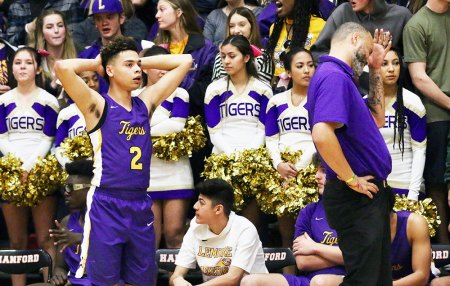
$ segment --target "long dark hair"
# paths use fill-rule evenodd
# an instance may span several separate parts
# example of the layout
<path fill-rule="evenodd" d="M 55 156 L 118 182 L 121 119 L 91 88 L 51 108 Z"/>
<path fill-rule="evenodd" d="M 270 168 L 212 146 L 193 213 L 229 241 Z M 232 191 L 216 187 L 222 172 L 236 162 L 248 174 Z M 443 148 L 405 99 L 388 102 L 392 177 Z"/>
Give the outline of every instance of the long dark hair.
<path fill-rule="evenodd" d="M 404 149 L 404 130 L 406 127 L 404 107 L 403 94 L 403 88 L 405 81 L 406 67 L 405 67 L 401 56 L 397 48 L 391 48 L 391 51 L 395 52 L 399 60 L 399 64 L 400 68 L 399 78 L 397 82 L 397 98 L 396 103 L 397 105 L 395 110 L 394 133 L 394 141 L 393 148 L 395 148 L 396 141 L 398 141 L 398 145 L 403 157 Z M 398 134 L 398 139 L 397 137 Z"/>
<path fill-rule="evenodd" d="M 34 62 L 36 63 L 37 69 L 35 72 L 36 73 L 35 78 L 36 85 L 41 88 L 44 88 L 43 79 L 42 80 L 42 75 L 38 73 L 38 70 L 41 66 L 42 59 L 41 55 L 37 52 L 37 50 L 31 47 L 26 46 L 22 46 L 15 51 L 12 57 L 12 62 L 11 67 L 14 63 L 14 61 L 18 53 L 26 51 L 32 56 Z"/>
<path fill-rule="evenodd" d="M 293 57 L 297 54 L 301 52 L 304 52 L 310 55 L 310 56 L 314 63 L 314 58 L 311 52 L 308 50 L 302 47 L 294 47 L 294 48 L 283 51 L 280 55 L 280 59 L 283 63 L 284 69 L 287 71 L 291 71 Z M 293 79 L 291 78 L 287 87 L 287 89 L 288 89 L 292 88 L 293 84 Z"/>
<path fill-rule="evenodd" d="M 247 61 L 246 66 L 246 71 L 249 76 L 254 76 L 252 77 L 258 78 L 258 73 L 256 67 L 254 63 L 254 57 L 250 42 L 249 41 L 245 36 L 239 35 L 232 35 L 225 39 L 222 43 L 222 47 L 229 44 L 235 46 L 244 57 L 248 55 L 251 58 Z"/>
<path fill-rule="evenodd" d="M 311 15 L 320 16 L 319 6 L 317 0 L 295 0 L 295 4 L 291 13 L 294 21 L 292 28 L 292 38 L 287 48 L 291 49 L 295 47 L 304 47 L 306 43 L 309 30 L 310 22 Z M 281 18 L 277 16 L 274 24 L 272 33 L 269 38 L 269 40 L 266 51 L 268 54 L 272 56 L 280 36 L 283 26 L 283 25 L 286 20 L 285 18 Z"/>
<path fill-rule="evenodd" d="M 293 57 L 297 54 L 301 52 L 304 52 L 310 55 L 311 58 L 314 62 L 314 59 L 312 53 L 308 50 L 302 47 L 296 47 L 292 49 L 290 49 L 285 51 L 280 54 L 280 59 L 282 60 L 285 70 L 290 71 L 291 71 L 292 61 Z"/>

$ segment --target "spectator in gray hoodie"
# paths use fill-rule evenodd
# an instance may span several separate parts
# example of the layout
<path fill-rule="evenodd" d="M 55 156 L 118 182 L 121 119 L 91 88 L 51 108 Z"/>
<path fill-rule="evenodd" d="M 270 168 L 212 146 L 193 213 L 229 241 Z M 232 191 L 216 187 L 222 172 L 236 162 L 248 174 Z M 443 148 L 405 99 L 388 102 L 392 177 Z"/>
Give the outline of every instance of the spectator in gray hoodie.
<path fill-rule="evenodd" d="M 328 19 L 324 28 L 321 32 L 317 40 L 311 48 L 311 51 L 316 59 L 321 55 L 329 53 L 331 37 L 338 27 L 347 22 L 355 22 L 363 26 L 373 35 L 376 28 L 391 32 L 392 38 L 392 46 L 399 48 L 403 55 L 402 42 L 402 35 L 403 29 L 407 22 L 411 17 L 411 13 L 407 8 L 393 4 L 388 4 L 383 0 L 351 0 L 341 5 L 336 8 Z"/>

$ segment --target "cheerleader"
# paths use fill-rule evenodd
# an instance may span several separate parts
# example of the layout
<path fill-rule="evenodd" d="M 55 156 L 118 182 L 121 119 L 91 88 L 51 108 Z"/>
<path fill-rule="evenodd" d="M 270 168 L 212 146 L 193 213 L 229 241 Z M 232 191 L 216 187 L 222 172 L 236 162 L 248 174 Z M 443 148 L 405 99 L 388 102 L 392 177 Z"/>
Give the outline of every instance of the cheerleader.
<path fill-rule="evenodd" d="M 308 112 L 305 106 L 307 101 L 307 93 L 310 80 L 314 73 L 315 69 L 312 56 L 310 52 L 302 48 L 295 48 L 282 56 L 285 68 L 287 73 L 292 80 L 292 88 L 271 98 L 268 104 L 266 118 L 266 145 L 270 153 L 273 165 L 283 178 L 287 179 L 296 177 L 299 170 L 307 166 L 311 163 L 312 157 L 316 151 L 312 139 L 308 116 Z M 279 223 L 279 230 L 281 235 L 283 247 L 290 247 L 292 242 L 295 219 L 288 215 L 278 217 Z M 302 150 L 302 157 L 296 162 L 287 162 L 282 160 L 281 153 L 287 151 L 294 152 Z"/>
<path fill-rule="evenodd" d="M 21 47 L 15 53 L 13 59 L 13 74 L 17 82 L 18 86 L 0 97 L 0 152 L 6 155 L 9 153 L 21 159 L 23 163 L 22 167 L 24 171 L 21 178 L 22 183 L 26 183 L 29 171 L 33 168 L 38 157 L 45 157 L 50 151 L 56 131 L 56 121 L 59 108 L 56 98 L 36 85 L 36 77 L 40 72 L 41 57 L 34 49 L 27 47 Z M 38 246 L 48 252 L 54 260 L 55 254 L 55 248 L 47 230 L 52 229 L 56 208 L 57 196 L 48 196 L 36 206 L 31 208 L 19 206 L 6 202 L 1 206 L 9 234 L 10 245 L 11 249 L 26 249 L 28 237 L 28 212 L 31 210 L 36 232 Z M 25 285 L 26 275 L 12 275 L 13 285 Z"/>
<path fill-rule="evenodd" d="M 157 248 L 163 233 L 167 248 L 180 248 L 185 231 L 185 225 L 187 209 L 194 194 L 194 185 L 192 172 L 188 157 L 184 156 L 177 161 L 159 159 L 152 154 L 150 169 L 150 184 L 148 190 L 153 202 L 152 209 L 155 217 L 154 222 L 156 241 Z M 185 125 L 189 111 L 189 96 L 186 90 L 181 88 L 177 88 L 174 93 L 167 98 L 164 102 L 155 109 L 150 121 L 151 133 L 152 137 L 156 137 L 168 135 L 172 133 L 182 131 Z M 147 76 L 147 87 L 155 84 L 167 71 L 155 69 L 144 70 Z M 161 47 L 157 46 L 145 50 L 143 55 L 144 57 L 164 54 L 168 54 L 168 51 Z"/>
<path fill-rule="evenodd" d="M 385 94 L 385 125 L 380 130 L 389 150 L 392 160 L 392 171 L 387 179 L 388 184 L 392 187 L 394 192 L 400 195 L 406 195 L 408 199 L 417 201 L 419 197 L 419 193 L 423 179 L 423 173 L 425 164 L 426 138 L 426 114 L 425 108 L 418 96 L 402 87 L 404 71 L 402 67 L 401 59 L 396 50 L 392 50 L 387 53 L 382 66 L 381 72 Z"/>
<path fill-rule="evenodd" d="M 261 42 L 259 29 L 257 20 L 252 11 L 245 7 L 237 7 L 231 11 L 227 19 L 226 33 L 227 37 L 231 35 L 243 35 L 250 41 L 253 51 L 257 68 L 259 79 L 271 83 L 274 68 L 272 58 L 261 50 Z M 216 80 L 227 75 L 222 63 L 220 52 L 216 55 L 214 63 L 212 81 Z"/>
<path fill-rule="evenodd" d="M 213 154 L 223 153 L 230 154 L 247 149 L 257 149 L 265 144 L 265 112 L 268 101 L 272 95 L 271 87 L 258 79 L 257 72 L 254 63 L 254 58 L 250 43 L 247 38 L 241 35 L 233 35 L 224 40 L 220 49 L 223 65 L 228 75 L 210 84 L 207 89 L 205 97 L 205 117 L 213 148 Z M 243 214 L 256 225 L 258 225 L 259 210 L 254 199 L 244 207 Z"/>
<path fill-rule="evenodd" d="M 71 103 L 70 105 L 62 109 L 58 115 L 57 122 L 57 128 L 56 135 L 53 152 L 61 165 L 64 169 L 66 164 L 72 162 L 66 154 L 65 156 L 65 149 L 60 144 L 67 138 L 73 139 L 74 137 L 82 135 L 83 132 L 86 131 L 86 125 L 85 120 L 81 112 L 78 108 L 75 103 Z M 85 71 L 78 74 L 90 88 L 98 92 L 99 92 L 99 83 L 98 78 L 96 73 L 92 71 Z"/>

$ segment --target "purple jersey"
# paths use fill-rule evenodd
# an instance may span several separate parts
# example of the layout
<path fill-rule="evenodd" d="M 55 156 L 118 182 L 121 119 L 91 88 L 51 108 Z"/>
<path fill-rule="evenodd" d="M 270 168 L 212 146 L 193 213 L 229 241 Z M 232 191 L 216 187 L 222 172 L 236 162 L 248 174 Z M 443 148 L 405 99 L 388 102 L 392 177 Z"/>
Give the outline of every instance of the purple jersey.
<path fill-rule="evenodd" d="M 391 252 L 390 257 L 392 268 L 392 276 L 394 280 L 404 277 L 413 273 L 412 266 L 412 248 L 408 240 L 407 233 L 407 225 L 409 216 L 411 213 L 407 211 L 401 211 L 397 213 L 397 224 L 395 237 L 391 244 Z"/>
<path fill-rule="evenodd" d="M 309 87 L 307 107 L 311 126 L 321 122 L 330 123 L 339 123 L 344 126 L 335 130 L 335 133 L 341 146 L 345 157 L 356 175 L 360 176 L 373 175 L 376 179 L 385 180 L 391 171 L 392 166 L 390 154 L 377 126 L 368 107 L 361 96 L 353 80 L 353 72 L 347 64 L 336 58 L 329 56 L 323 56 L 318 59 L 320 63 L 312 79 Z M 325 163 L 327 179 L 337 178 L 336 173 L 329 167 Z"/>
<path fill-rule="evenodd" d="M 72 282 L 72 285 L 80 285 L 82 280 L 83 281 L 82 285 L 90 285 L 89 279 L 85 278 L 75 278 L 75 274 L 79 265 L 80 261 L 80 253 L 81 251 L 79 243 L 78 245 L 69 247 L 64 250 L 64 260 L 69 269 L 68 280 Z M 79 220 L 81 215 L 81 211 L 77 211 L 70 214 L 68 222 L 66 228 L 70 230 L 71 232 L 76 233 L 83 233 L 83 227 L 80 225 Z"/>
<path fill-rule="evenodd" d="M 150 164 L 152 149 L 150 133 L 149 112 L 144 102 L 139 97 L 132 97 L 132 110 L 128 111 L 112 99 L 109 95 L 105 94 L 105 108 L 101 119 L 98 126 L 89 133 L 94 151 L 94 177 L 92 181 L 92 185 L 110 190 L 118 189 L 122 190 L 139 191 L 146 191 L 149 184 Z"/>
<path fill-rule="evenodd" d="M 299 214 L 295 226 L 294 239 L 306 232 L 315 242 L 328 245 L 337 246 L 338 244 L 336 231 L 329 226 L 326 217 L 322 200 L 318 202 L 307 205 Z M 306 277 L 310 279 L 316 275 L 323 274 L 328 274 L 345 275 L 345 268 L 342 266 L 331 267 L 306 273 Z"/>

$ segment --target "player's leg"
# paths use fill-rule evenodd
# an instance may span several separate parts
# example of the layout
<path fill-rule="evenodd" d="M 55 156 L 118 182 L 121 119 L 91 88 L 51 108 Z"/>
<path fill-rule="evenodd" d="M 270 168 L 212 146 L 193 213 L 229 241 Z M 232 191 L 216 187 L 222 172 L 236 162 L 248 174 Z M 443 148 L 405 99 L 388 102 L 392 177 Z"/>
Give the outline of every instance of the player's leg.
<path fill-rule="evenodd" d="M 80 266 L 75 276 L 80 279 L 85 273 L 89 278 L 93 285 L 114 285 L 119 283 L 121 273 L 123 250 L 126 239 L 124 236 L 127 232 L 129 221 L 124 221 L 121 216 L 121 200 L 104 193 L 109 191 L 96 188 L 91 188 L 88 193 L 87 198 L 87 209 L 84 228 Z"/>
<path fill-rule="evenodd" d="M 36 233 L 38 246 L 42 248 L 48 252 L 52 258 L 53 261 L 56 261 L 56 248 L 53 239 L 50 238 L 49 233 L 49 229 L 54 227 L 54 221 L 56 212 L 57 204 L 57 197 L 53 195 L 45 198 L 36 206 L 31 209 L 34 224 Z M 44 278 L 46 278 L 48 274 L 48 270 L 44 268 Z"/>
<path fill-rule="evenodd" d="M 154 215 L 154 222 L 153 226 L 154 226 L 156 248 L 159 248 L 161 238 L 162 234 L 162 227 L 163 213 L 162 215 L 163 201 L 161 200 L 154 200 L 153 203 L 152 207 L 152 211 Z"/>
<path fill-rule="evenodd" d="M 279 229 L 282 241 L 282 247 L 284 247 L 288 248 L 292 247 L 294 232 L 295 218 L 289 215 L 284 215 L 280 217 L 278 217 Z M 296 269 L 295 266 L 288 266 L 283 269 L 283 273 L 288 274 L 295 274 Z"/>
<path fill-rule="evenodd" d="M 240 286 L 271 286 L 275 285 L 280 286 L 309 286 L 309 279 L 305 277 L 299 277 L 292 275 L 287 275 L 277 274 L 256 274 L 248 275 L 244 276 L 241 281 Z"/>
<path fill-rule="evenodd" d="M 7 228 L 8 233 L 10 242 L 10 249 L 27 249 L 27 241 L 28 211 L 28 207 L 19 207 L 14 205 L 10 203 L 3 203 L 2 208 L 3 214 Z M 26 275 L 12 275 L 11 277 L 13 286 L 22 286 L 26 284 Z"/>
<path fill-rule="evenodd" d="M 312 286 L 338 286 L 343 280 L 343 276 L 330 274 L 322 274 L 313 277 L 310 284 Z"/>
<path fill-rule="evenodd" d="M 121 277 L 126 284 L 135 285 L 147 285 L 149 286 L 156 285 L 157 273 L 155 239 L 153 223 L 153 214 L 151 211 L 151 199 L 147 196 L 139 200 L 127 201 L 127 205 L 123 205 L 122 209 L 130 215 L 128 222 L 128 239 L 123 253 Z"/>
<path fill-rule="evenodd" d="M 173 199 L 171 200 L 164 200 L 163 204 L 164 224 L 163 224 L 165 240 L 166 242 L 167 248 L 180 248 L 185 232 L 186 214 L 189 204 L 190 199 Z"/>

